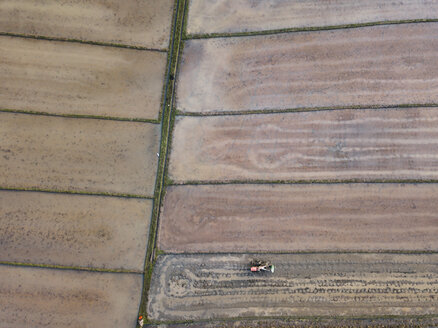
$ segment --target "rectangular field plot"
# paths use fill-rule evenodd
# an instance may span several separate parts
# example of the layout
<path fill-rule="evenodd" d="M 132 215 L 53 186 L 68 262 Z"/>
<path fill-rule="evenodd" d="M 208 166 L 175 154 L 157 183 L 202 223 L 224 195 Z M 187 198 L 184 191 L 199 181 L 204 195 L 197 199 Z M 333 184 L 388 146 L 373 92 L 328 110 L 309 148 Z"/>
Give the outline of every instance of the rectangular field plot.
<path fill-rule="evenodd" d="M 351 316 L 418 315 L 438 314 L 438 254 L 420 255 L 374 254 L 322 254 L 280 255 L 264 254 L 262 258 L 272 262 L 275 266 L 275 272 L 256 274 L 249 271 L 249 263 L 253 257 L 247 255 L 165 255 L 159 256 L 155 267 L 149 296 L 148 313 L 151 318 L 157 320 L 189 320 L 240 317 L 287 316 Z"/>
<path fill-rule="evenodd" d="M 134 270 L 142 272 L 144 268 L 144 259 L 146 251 L 152 204 L 152 200 L 109 197 L 57 194 L 29 192 L 0 191 L 0 238 L 1 242 L 0 255 L 0 261 L 48 264 L 97 268 L 122 269 Z"/>
<path fill-rule="evenodd" d="M 37 328 L 56 327 L 82 327 L 86 328 L 105 327 L 135 327 L 137 313 L 141 295 L 142 275 L 138 274 L 123 274 L 88 272 L 23 267 L 5 266 L 1 265 L 0 270 L 0 321 L 2 327 L 33 327 Z"/>
<path fill-rule="evenodd" d="M 169 252 L 229 252 L 280 251 L 289 252 L 302 251 L 379 250 L 438 250 L 438 185 L 432 184 L 407 185 L 393 184 L 338 184 L 324 185 L 316 184 L 304 185 L 300 184 L 288 185 L 234 185 L 173 186 L 167 189 L 159 227 L 159 249 Z"/>
<path fill-rule="evenodd" d="M 189 40 L 185 44 L 177 87 L 177 107 L 180 111 L 203 113 L 255 110 L 279 110 L 285 109 L 342 106 L 388 106 L 404 104 L 427 104 L 438 103 L 438 62 L 437 58 L 438 42 L 438 23 L 422 23 L 310 32 L 291 33 L 245 37 Z"/>
<path fill-rule="evenodd" d="M 409 108 L 405 109 L 334 110 L 276 114 L 198 117 L 177 117 L 170 160 L 169 176 L 176 182 L 193 181 L 274 180 L 357 180 L 364 181 L 410 179 L 426 180 L 438 178 L 438 108 Z"/>
<path fill-rule="evenodd" d="M 157 154 L 159 147 L 160 126 L 156 124 L 89 119 L 67 118 L 22 114 L 0 113 L 0 186 L 4 188 L 33 189 L 47 189 L 51 190 L 127 194 L 146 196 L 153 196 L 157 164 Z"/>
<path fill-rule="evenodd" d="M 69 0 L 65 1 L 45 0 L 36 1 L 30 0 L 1 0 L 0 5 L 0 32 L 81 40 L 88 41 L 103 42 L 162 49 L 167 48 L 169 40 L 171 21 L 174 0 L 125 0 L 121 1 L 113 0 Z"/>
<path fill-rule="evenodd" d="M 438 3 L 432 0 L 420 1 L 416 0 L 392 1 L 371 0 L 363 1 L 339 0 L 324 1 L 316 0 L 265 0 L 261 1 L 247 0 L 190 0 L 187 31 L 191 34 L 223 33 L 244 32 L 293 28 L 321 27 L 374 22 L 421 19 L 438 19 Z"/>
<path fill-rule="evenodd" d="M 38 40 L 0 36 L 0 74 L 2 78 L 0 84 L 0 108 L 58 114 L 88 115 L 136 119 L 158 119 L 165 72 L 167 54 L 153 51 L 146 51 L 63 42 Z"/>

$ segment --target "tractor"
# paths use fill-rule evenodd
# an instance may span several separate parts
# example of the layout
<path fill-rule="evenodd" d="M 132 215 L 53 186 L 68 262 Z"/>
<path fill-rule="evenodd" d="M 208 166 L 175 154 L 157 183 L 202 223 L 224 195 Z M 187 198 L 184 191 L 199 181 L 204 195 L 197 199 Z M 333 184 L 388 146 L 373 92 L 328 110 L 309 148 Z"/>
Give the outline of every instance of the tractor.
<path fill-rule="evenodd" d="M 251 261 L 250 266 L 251 266 L 250 269 L 251 272 L 269 272 L 274 273 L 274 265 L 267 261 L 260 260 L 256 259 L 255 259 Z"/>

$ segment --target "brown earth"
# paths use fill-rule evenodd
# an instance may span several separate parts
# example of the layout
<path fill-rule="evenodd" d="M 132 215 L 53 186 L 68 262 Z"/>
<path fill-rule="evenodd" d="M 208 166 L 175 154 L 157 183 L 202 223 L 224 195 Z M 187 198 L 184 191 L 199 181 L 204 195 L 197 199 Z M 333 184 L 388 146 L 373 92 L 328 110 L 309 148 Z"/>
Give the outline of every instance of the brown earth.
<path fill-rule="evenodd" d="M 436 126 L 438 119 L 438 108 L 401 108 L 397 109 L 345 110 L 335 110 L 274 114 L 201 117 L 178 117 L 175 127 L 170 164 L 169 175 L 176 182 L 193 181 L 268 180 L 340 180 L 357 179 L 361 181 L 368 181 L 378 179 L 413 179 L 426 180 L 438 178 L 438 130 Z"/>
<path fill-rule="evenodd" d="M 47 112 L 53 114 L 64 114 L 87 115 L 147 119 L 156 119 L 159 115 L 167 54 L 159 52 L 97 46 L 84 44 L 38 40 L 0 36 L 0 99 L 0 108 L 27 111 Z"/>
<path fill-rule="evenodd" d="M 24 114 L 0 113 L 0 187 L 5 188 L 34 189 L 46 189 L 62 191 L 69 191 L 130 194 L 153 197 L 157 165 L 157 153 L 159 148 L 160 126 L 156 124 L 89 119 L 66 118 Z"/>
<path fill-rule="evenodd" d="M 270 185 L 248 185 L 171 186 L 167 189 L 159 226 L 159 249 L 169 252 L 230 252 L 279 251 L 294 252 L 298 251 L 381 250 L 423 250 L 438 251 L 438 205 L 435 200 L 438 199 L 438 185 L 434 184 L 406 185 L 392 184 Z"/>
<path fill-rule="evenodd" d="M 108 327 L 134 327 L 141 295 L 142 275 L 138 274 L 123 274 L 88 272 L 22 267 L 6 266 L 0 265 L 0 317 L 1 327 L 7 328 L 16 327 L 30 327 L 34 328 L 43 327 L 81 327 L 85 328 Z"/>
<path fill-rule="evenodd" d="M 429 315 L 438 313 L 438 301 L 436 297 L 438 290 L 438 254 L 414 254 L 410 255 L 388 254 L 353 254 L 345 254 L 261 255 L 275 265 L 275 272 L 256 274 L 249 272 L 249 262 L 255 255 L 165 255 L 159 256 L 154 270 L 149 298 L 148 313 L 153 320 L 191 320 L 241 317 L 292 316 L 343 316 L 347 317 L 397 315 Z"/>
<path fill-rule="evenodd" d="M 438 3 L 433 0 L 420 1 L 416 0 L 391 1 L 371 0 L 364 1 L 336 0 L 325 1 L 315 0 L 265 0 L 261 1 L 247 0 L 190 0 L 187 29 L 190 34 L 224 33 L 256 31 L 291 28 L 318 27 L 375 22 L 420 19 L 438 19 Z"/>
<path fill-rule="evenodd" d="M 113 43 L 162 49 L 168 48 L 174 0 L 125 0 L 121 1 L 115 0 L 65 0 L 61 1 L 55 0 L 1 0 L 0 5 L 0 32 L 6 32 L 19 34 L 32 35 Z"/>
<path fill-rule="evenodd" d="M 303 108 L 341 106 L 387 106 L 405 104 L 427 104 L 438 103 L 438 62 L 437 58 L 438 44 L 438 23 L 423 23 L 385 26 L 378 26 L 338 30 L 292 33 L 232 38 L 223 38 L 188 40 L 185 44 L 177 86 L 177 108 L 185 112 L 212 113 L 212 112 Z"/>
<path fill-rule="evenodd" d="M 51 264 L 58 265 L 97 268 L 120 269 L 134 270 L 142 272 L 144 268 L 144 261 L 149 231 L 149 226 L 152 204 L 152 200 L 109 197 L 26 192 L 0 191 L 0 257 L 2 261 Z"/>

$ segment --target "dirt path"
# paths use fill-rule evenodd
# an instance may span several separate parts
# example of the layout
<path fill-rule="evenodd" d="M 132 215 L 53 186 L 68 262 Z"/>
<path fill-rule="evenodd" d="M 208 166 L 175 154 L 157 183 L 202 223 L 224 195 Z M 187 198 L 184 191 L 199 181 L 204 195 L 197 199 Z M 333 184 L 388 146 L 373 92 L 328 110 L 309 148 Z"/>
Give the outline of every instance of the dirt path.
<path fill-rule="evenodd" d="M 247 255 L 171 255 L 159 256 L 154 272 L 149 299 L 149 313 L 152 319 L 171 320 L 206 319 L 240 317 L 269 316 L 347 316 L 420 315 L 437 313 L 438 302 L 436 298 L 438 281 L 438 255 L 354 254 L 305 254 L 303 255 L 263 255 L 275 264 L 275 273 L 254 274 L 249 271 L 248 264 L 253 256 Z"/>

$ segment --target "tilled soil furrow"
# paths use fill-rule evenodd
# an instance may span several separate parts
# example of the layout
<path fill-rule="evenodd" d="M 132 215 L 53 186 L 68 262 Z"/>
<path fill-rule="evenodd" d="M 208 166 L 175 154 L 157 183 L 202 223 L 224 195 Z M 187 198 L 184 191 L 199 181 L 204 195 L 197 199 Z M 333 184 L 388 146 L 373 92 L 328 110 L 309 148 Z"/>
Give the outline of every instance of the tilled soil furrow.
<path fill-rule="evenodd" d="M 378 254 L 331 254 L 281 255 L 265 254 L 261 256 L 275 264 L 275 273 L 255 273 L 249 272 L 249 263 L 253 256 L 245 255 L 167 255 L 159 256 L 154 272 L 149 300 L 149 314 L 153 319 L 166 320 L 181 320 L 265 316 L 281 316 L 296 315 L 300 316 L 327 315 L 369 316 L 376 315 L 423 315 L 436 313 L 438 309 L 438 302 L 435 296 L 438 292 L 438 254 L 416 255 Z"/>

